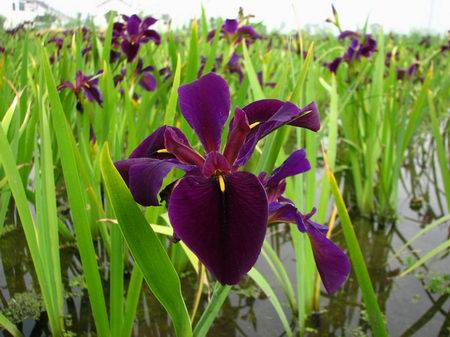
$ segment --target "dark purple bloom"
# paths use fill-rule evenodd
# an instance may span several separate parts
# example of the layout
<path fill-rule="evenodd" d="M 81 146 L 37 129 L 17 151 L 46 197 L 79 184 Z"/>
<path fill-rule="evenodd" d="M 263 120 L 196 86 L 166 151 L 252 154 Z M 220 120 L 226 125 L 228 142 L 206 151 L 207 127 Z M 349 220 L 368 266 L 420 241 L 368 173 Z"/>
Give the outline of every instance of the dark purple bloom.
<path fill-rule="evenodd" d="M 244 73 L 242 68 L 240 64 L 241 56 L 236 53 L 233 53 L 230 59 L 227 64 L 227 68 L 230 73 L 235 73 L 238 75 L 239 79 L 239 80 L 241 83 L 244 78 Z"/>
<path fill-rule="evenodd" d="M 353 40 L 354 39 L 359 39 L 360 37 L 359 33 L 353 31 L 347 30 L 342 32 L 341 32 L 338 37 L 339 40 L 343 40 L 344 39 L 349 38 Z"/>
<path fill-rule="evenodd" d="M 406 79 L 409 80 L 416 76 L 418 74 L 419 68 L 419 63 L 417 62 L 413 62 L 407 69 L 397 68 L 396 71 L 396 76 L 398 80 L 402 80 Z"/>
<path fill-rule="evenodd" d="M 64 45 L 64 40 L 63 38 L 59 38 L 55 37 L 53 38 L 48 40 L 47 44 L 55 44 L 55 47 L 56 45 L 58 51 L 61 50 Z"/>
<path fill-rule="evenodd" d="M 362 37 L 356 32 L 350 31 L 342 31 L 338 37 L 339 40 L 343 40 L 348 38 L 352 40 L 345 53 L 341 56 L 337 57 L 332 61 L 324 64 L 331 72 L 336 73 L 339 66 L 344 62 L 349 64 L 356 60 L 363 58 L 361 57 L 367 58 L 371 57 L 373 53 L 377 52 L 377 44 L 370 34 L 367 34 Z"/>
<path fill-rule="evenodd" d="M 128 160 L 118 161 L 116 166 L 137 202 L 145 206 L 159 204 L 157 197 L 165 177 L 171 169 L 176 168 L 186 171 L 184 177 L 168 185 L 160 195 L 167 201 L 169 217 L 176 237 L 183 241 L 222 284 L 237 284 L 256 262 L 265 236 L 269 212 L 267 196 L 264 187 L 255 175 L 238 170 L 247 162 L 259 140 L 282 125 L 289 124 L 314 130 L 319 128 L 319 115 L 314 103 L 302 109 L 289 102 L 274 100 L 259 100 L 241 109 L 237 108 L 229 126 L 226 142 L 221 152 L 221 135 L 230 111 L 230 93 L 226 80 L 211 72 L 192 83 L 179 87 L 179 99 L 181 112 L 198 137 L 205 154 L 198 153 L 189 143 L 182 131 L 174 127 L 164 126 L 157 129 L 134 150 Z"/>
<path fill-rule="evenodd" d="M 239 43 L 244 37 L 248 43 L 251 43 L 258 39 L 262 38 L 255 30 L 252 26 L 248 25 L 239 25 L 239 21 L 235 19 L 226 19 L 222 25 L 220 30 L 222 37 L 232 39 L 235 43 Z M 207 36 L 207 40 L 209 41 L 213 39 L 215 34 L 215 30 L 211 30 Z"/>
<path fill-rule="evenodd" d="M 286 161 L 269 176 L 265 173 L 260 174 L 259 178 L 266 190 L 269 206 L 269 223 L 276 223 L 283 222 L 296 224 L 299 231 L 307 234 L 310 240 L 312 246 L 315 262 L 323 283 L 328 293 L 335 293 L 347 278 L 350 271 L 350 264 L 348 258 L 344 252 L 330 240 L 326 236 L 327 232 L 327 228 L 312 221 L 311 218 L 315 212 L 315 210 L 305 215 L 299 212 L 293 202 L 283 196 L 285 190 L 286 184 L 285 178 L 306 172 L 310 169 L 310 165 L 306 157 L 306 152 L 302 149 L 291 154 Z"/>
<path fill-rule="evenodd" d="M 137 55 L 141 44 L 145 44 L 151 40 L 159 45 L 161 40 L 160 36 L 154 29 L 149 29 L 157 20 L 152 17 L 148 17 L 142 20 L 138 15 L 127 16 L 123 15 L 124 23 L 115 23 L 113 27 L 113 44 L 116 45 L 120 44 L 122 50 L 127 57 L 128 62 L 133 61 Z"/>
<path fill-rule="evenodd" d="M 342 57 L 338 57 L 329 63 L 325 63 L 325 65 L 329 70 L 331 72 L 336 73 L 339 66 L 343 60 L 343 58 Z"/>
<path fill-rule="evenodd" d="M 135 71 L 138 78 L 139 84 L 144 90 L 149 91 L 154 91 L 156 88 L 156 80 L 152 74 L 154 67 L 150 66 L 143 67 L 143 63 L 142 59 L 139 59 L 137 64 L 136 71 Z"/>
<path fill-rule="evenodd" d="M 143 60 L 140 58 L 137 63 L 136 70 L 135 68 L 134 75 L 136 80 L 143 89 L 147 91 L 155 91 L 157 83 L 155 78 L 152 73 L 154 69 L 152 66 L 148 66 L 144 67 L 143 64 Z M 114 84 L 116 85 L 123 81 L 125 77 L 127 72 L 126 68 L 123 68 L 119 74 L 114 77 Z"/>
<path fill-rule="evenodd" d="M 5 54 L 6 53 L 6 49 L 4 47 L 0 46 L 0 54 Z"/>
<path fill-rule="evenodd" d="M 58 86 L 58 90 L 68 89 L 72 91 L 76 96 L 79 101 L 81 92 L 83 93 L 87 100 L 92 102 L 95 101 L 101 106 L 103 102 L 103 97 L 101 92 L 98 86 L 98 78 L 101 72 L 97 74 L 92 76 L 88 76 L 84 75 L 80 70 L 76 74 L 76 79 L 74 84 L 68 81 L 64 81 Z"/>

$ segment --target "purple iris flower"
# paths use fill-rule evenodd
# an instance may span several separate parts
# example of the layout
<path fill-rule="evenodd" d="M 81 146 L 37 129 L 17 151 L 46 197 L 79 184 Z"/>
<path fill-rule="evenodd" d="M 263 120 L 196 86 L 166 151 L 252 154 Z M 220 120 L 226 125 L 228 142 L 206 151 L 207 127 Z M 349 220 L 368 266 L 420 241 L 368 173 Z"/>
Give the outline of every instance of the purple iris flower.
<path fill-rule="evenodd" d="M 210 73 L 193 82 L 179 88 L 180 109 L 188 124 L 193 128 L 205 150 L 203 155 L 194 150 L 181 130 L 175 127 L 163 126 L 157 129 L 136 148 L 128 159 L 116 162 L 116 167 L 129 187 L 134 199 L 143 206 L 159 205 L 158 195 L 166 175 L 175 167 L 186 172 L 184 176 L 168 185 L 160 195 L 167 202 L 169 217 L 176 237 L 182 240 L 222 284 L 237 284 L 256 262 L 264 240 L 269 217 L 269 205 L 265 189 L 258 178 L 251 173 L 238 170 L 247 163 L 259 140 L 278 128 L 287 124 L 316 131 L 320 128 L 319 114 L 315 103 L 311 103 L 304 108 L 300 108 L 292 103 L 269 99 L 256 101 L 241 109 L 237 108 L 229 125 L 226 143 L 221 151 L 221 135 L 230 111 L 230 92 L 226 81 L 215 73 Z"/>
<path fill-rule="evenodd" d="M 225 66 L 225 70 L 232 74 L 237 74 L 240 82 L 242 82 L 244 78 L 244 73 L 241 65 L 241 61 L 242 57 L 235 52 L 232 55 L 229 60 Z M 211 70 L 212 72 L 216 72 L 221 66 L 223 60 L 223 56 L 219 54 L 216 58 Z M 205 67 L 207 62 L 207 58 L 201 55 L 200 66 L 197 75 L 198 78 L 202 76 Z"/>
<path fill-rule="evenodd" d="M 140 58 L 137 63 L 137 65 L 134 73 L 135 77 L 139 84 L 144 90 L 149 91 L 155 91 L 157 83 L 155 78 L 152 73 L 155 67 L 149 66 L 143 67 L 143 60 Z M 127 69 L 123 68 L 120 73 L 114 77 L 114 84 L 116 85 L 123 81 L 126 75 Z"/>
<path fill-rule="evenodd" d="M 47 43 L 49 44 L 54 43 L 57 48 L 58 51 L 60 51 L 64 45 L 64 40 L 63 38 L 59 38 L 55 37 L 51 39 L 49 39 Z"/>
<path fill-rule="evenodd" d="M 398 80 L 402 80 L 406 79 L 409 80 L 416 76 L 418 74 L 419 68 L 419 63 L 417 62 L 413 62 L 407 69 L 399 68 L 396 69 L 396 77 Z"/>
<path fill-rule="evenodd" d="M 132 62 L 136 57 L 141 45 L 146 43 L 151 40 L 159 45 L 161 40 L 160 35 L 154 30 L 148 28 L 158 21 L 152 17 L 147 17 L 142 20 L 139 16 L 135 15 L 130 16 L 122 15 L 123 18 L 126 24 L 115 24 L 113 28 L 113 39 L 117 43 L 120 37 L 122 38 L 121 47 L 122 51 L 126 54 L 128 62 Z"/>
<path fill-rule="evenodd" d="M 101 71 L 95 75 L 91 76 L 86 76 L 80 70 L 76 74 L 76 79 L 74 84 L 68 81 L 62 81 L 58 87 L 58 90 L 68 89 L 73 92 L 76 96 L 78 100 L 77 108 L 82 112 L 82 107 L 80 103 L 80 97 L 82 91 L 87 100 L 91 102 L 96 101 L 101 107 L 103 102 L 103 97 L 101 92 L 98 86 L 98 78 L 101 73 Z"/>
<path fill-rule="evenodd" d="M 235 43 L 239 43 L 244 37 L 248 43 L 251 43 L 258 39 L 262 38 L 255 30 L 252 26 L 248 25 L 240 25 L 238 20 L 234 19 L 226 19 L 224 23 L 222 24 L 221 29 L 221 36 L 225 38 L 229 38 L 235 41 Z M 207 40 L 210 41 L 214 38 L 215 30 L 211 30 L 207 36 Z"/>
<path fill-rule="evenodd" d="M 328 293 L 333 293 L 337 291 L 342 284 L 347 278 L 350 271 L 350 265 L 349 260 L 345 253 L 330 240 L 326 237 L 327 231 L 327 227 L 317 224 L 310 219 L 315 214 L 315 209 L 307 215 L 300 213 L 292 201 L 283 196 L 286 186 L 286 178 L 308 171 L 310 167 L 309 161 L 307 160 L 305 151 L 302 149 L 291 154 L 280 167 L 276 168 L 270 176 L 264 172 L 259 175 L 259 179 L 265 188 L 267 194 L 269 209 L 269 224 L 283 222 L 296 224 L 299 231 L 307 234 L 310 240 L 312 246 L 314 258 L 322 281 Z"/>
<path fill-rule="evenodd" d="M 338 37 L 339 41 L 340 40 L 350 39 L 351 41 L 345 53 L 341 56 L 337 57 L 332 61 L 324 64 L 331 72 L 336 73 L 338 68 L 341 64 L 345 62 L 349 64 L 356 60 L 363 58 L 370 58 L 377 50 L 377 44 L 370 34 L 367 34 L 362 37 L 357 32 L 349 31 L 342 31 Z"/>

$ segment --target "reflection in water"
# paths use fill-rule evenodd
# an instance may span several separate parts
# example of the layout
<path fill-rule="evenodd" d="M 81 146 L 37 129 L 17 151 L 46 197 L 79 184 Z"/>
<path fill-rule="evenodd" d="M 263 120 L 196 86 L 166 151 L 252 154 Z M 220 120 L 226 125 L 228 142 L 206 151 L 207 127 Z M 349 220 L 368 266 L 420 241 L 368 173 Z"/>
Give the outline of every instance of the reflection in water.
<path fill-rule="evenodd" d="M 391 336 L 450 336 L 450 287 L 444 288 L 444 293 L 431 290 L 428 285 L 433 275 L 447 273 L 450 258 L 446 256 L 421 267 L 418 271 L 423 277 L 412 274 L 402 278 L 397 276 L 412 257 L 416 259 L 448 237 L 448 223 L 432 231 L 414 244 L 407 253 L 394 260 L 390 257 L 427 222 L 443 213 L 442 204 L 434 194 L 434 190 L 417 183 L 412 179 L 410 184 L 404 184 L 400 197 L 401 218 L 395 223 L 380 224 L 372 220 L 352 214 L 353 222 L 382 311 L 386 313 L 386 318 Z M 245 279 L 239 288 L 234 288 L 208 335 L 218 337 L 256 336 L 261 337 L 284 336 L 283 328 L 269 301 L 250 279 Z M 364 336 L 370 333 L 357 282 L 353 273 L 342 290 L 330 297 L 323 291 L 321 298 L 321 312 L 313 314 L 308 323 L 308 336 Z M 12 226 L 0 239 L 0 300 L 2 309 L 6 308 L 13 295 L 38 291 L 36 277 L 23 233 L 18 227 Z M 65 299 L 66 324 L 75 336 L 95 336 L 95 328 L 83 279 L 80 258 L 73 244 L 62 242 L 61 255 L 63 279 L 66 294 Z M 169 317 L 144 284 L 133 332 L 134 336 L 165 337 L 175 337 Z M 267 238 L 284 263 L 293 283 L 295 264 L 290 235 L 288 226 L 279 225 L 270 228 Z M 27 319 L 17 324 L 26 336 L 50 336 L 44 312 L 37 320 Z M 182 287 L 188 309 L 192 306 L 196 285 L 196 278 L 193 271 L 189 269 L 182 276 Z M 295 328 L 295 320 L 277 282 L 262 260 L 258 262 L 258 268 L 271 282 Z M 101 267 L 105 293 L 108 297 L 108 259 L 99 242 L 96 246 Z M 412 195 L 427 201 L 423 207 L 424 211 L 413 211 L 408 208 Z M 206 307 L 210 293 L 205 288 L 198 314 Z M 342 234 L 337 226 L 333 240 L 345 247 Z M 406 190 L 412 183 L 415 191 Z M 126 276 L 126 288 L 129 281 L 129 272 Z"/>

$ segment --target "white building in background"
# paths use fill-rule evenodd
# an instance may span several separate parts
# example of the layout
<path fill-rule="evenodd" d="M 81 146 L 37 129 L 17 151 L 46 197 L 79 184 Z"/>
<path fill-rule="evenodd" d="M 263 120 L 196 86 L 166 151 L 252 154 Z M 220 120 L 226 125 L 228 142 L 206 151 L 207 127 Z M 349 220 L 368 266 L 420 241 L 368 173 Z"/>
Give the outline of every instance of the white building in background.
<path fill-rule="evenodd" d="M 123 14 L 127 15 L 138 14 L 141 12 L 142 8 L 137 1 L 129 0 L 101 0 L 95 8 L 94 21 L 96 25 L 103 27 L 107 24 L 105 16 L 108 12 L 113 11 L 117 12 L 119 15 Z"/>
<path fill-rule="evenodd" d="M 58 22 L 64 21 L 71 18 L 58 10 L 50 6 L 43 0 L 0 0 L 0 15 L 6 17 L 5 28 L 10 28 L 15 27 L 20 24 L 27 21 L 33 21 L 37 16 L 41 16 L 46 14 L 50 14 L 56 17 Z"/>

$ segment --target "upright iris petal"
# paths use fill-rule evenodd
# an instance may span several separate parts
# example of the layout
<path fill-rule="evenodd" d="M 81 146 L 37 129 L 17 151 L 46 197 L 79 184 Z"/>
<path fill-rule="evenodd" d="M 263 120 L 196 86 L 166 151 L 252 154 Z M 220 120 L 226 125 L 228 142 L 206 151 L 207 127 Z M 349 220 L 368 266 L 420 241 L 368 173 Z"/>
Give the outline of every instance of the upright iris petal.
<path fill-rule="evenodd" d="M 228 86 L 225 80 L 213 73 L 204 76 L 199 80 L 180 87 L 179 92 L 179 99 L 181 112 L 190 125 L 195 131 L 204 147 L 207 152 L 219 150 L 220 146 L 221 136 L 222 129 L 228 117 L 230 106 L 230 95 Z"/>

